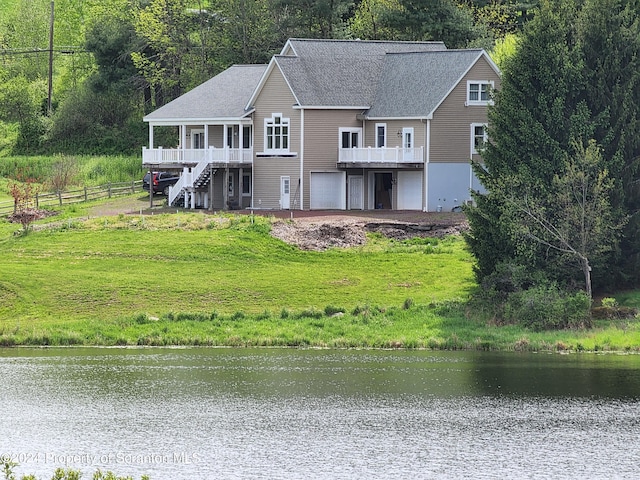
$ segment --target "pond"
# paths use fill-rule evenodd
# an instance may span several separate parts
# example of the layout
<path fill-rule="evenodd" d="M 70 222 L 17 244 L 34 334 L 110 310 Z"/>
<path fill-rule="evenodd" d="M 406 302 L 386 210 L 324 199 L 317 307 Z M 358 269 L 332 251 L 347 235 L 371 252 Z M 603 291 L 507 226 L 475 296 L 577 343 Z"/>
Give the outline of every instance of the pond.
<path fill-rule="evenodd" d="M 640 470 L 640 356 L 580 354 L 573 355 L 459 352 L 267 349 L 145 349 L 90 348 L 84 349 L 0 349 L 0 413 L 0 455 L 20 463 L 15 472 L 49 479 L 57 467 L 81 470 L 87 479 L 98 469 L 138 478 L 145 473 L 153 479 L 264 478 L 442 478 L 461 477 L 506 478 L 638 477 Z"/>

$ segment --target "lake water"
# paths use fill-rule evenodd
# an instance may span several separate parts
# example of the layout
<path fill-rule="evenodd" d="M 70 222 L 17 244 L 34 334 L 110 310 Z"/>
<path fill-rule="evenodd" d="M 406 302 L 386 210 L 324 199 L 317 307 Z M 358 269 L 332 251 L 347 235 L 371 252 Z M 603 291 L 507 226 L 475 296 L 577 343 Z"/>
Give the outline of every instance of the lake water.
<path fill-rule="evenodd" d="M 640 474 L 640 356 L 605 355 L 503 354 L 464 352 L 299 350 L 277 349 L 193 349 L 0 349 L 0 455 L 21 463 L 15 472 L 49 480 L 57 467 L 81 470 L 87 479 L 98 469 L 137 478 L 146 473 L 153 479 L 280 478 L 329 479 L 356 478 L 639 478 Z"/>

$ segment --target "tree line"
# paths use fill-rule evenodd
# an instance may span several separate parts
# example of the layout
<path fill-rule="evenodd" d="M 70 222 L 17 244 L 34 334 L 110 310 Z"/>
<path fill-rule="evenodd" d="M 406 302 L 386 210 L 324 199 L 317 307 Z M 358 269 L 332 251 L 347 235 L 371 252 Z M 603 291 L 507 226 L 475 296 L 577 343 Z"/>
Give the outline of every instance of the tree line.
<path fill-rule="evenodd" d="M 8 0 L 0 14 L 0 154 L 71 153 L 135 153 L 146 139 L 146 129 L 141 120 L 143 115 L 161 106 L 234 64 L 265 63 L 280 50 L 288 38 L 351 38 L 393 40 L 442 40 L 450 48 L 481 46 L 491 50 L 496 42 L 521 31 L 524 24 L 532 18 L 538 2 L 514 0 L 55 0 L 52 113 L 46 108 L 49 46 L 50 0 Z"/>

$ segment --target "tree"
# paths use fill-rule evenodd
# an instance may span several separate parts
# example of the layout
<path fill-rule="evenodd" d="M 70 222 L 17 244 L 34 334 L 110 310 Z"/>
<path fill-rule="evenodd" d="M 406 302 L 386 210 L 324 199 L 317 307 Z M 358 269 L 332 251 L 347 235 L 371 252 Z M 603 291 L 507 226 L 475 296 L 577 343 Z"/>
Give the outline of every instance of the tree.
<path fill-rule="evenodd" d="M 580 94 L 574 90 L 581 82 L 580 62 L 566 40 L 573 37 L 573 28 L 577 14 L 572 0 L 561 0 L 556 2 L 547 1 L 544 9 L 526 26 L 516 53 L 506 61 L 500 88 L 495 94 L 495 106 L 489 110 L 489 141 L 482 156 L 484 164 L 474 165 L 475 173 L 489 193 L 482 195 L 477 192 L 473 194 L 477 206 L 467 209 L 471 229 L 466 240 L 476 259 L 476 274 L 479 280 L 492 273 L 500 262 L 517 258 L 534 269 L 544 268 L 545 264 L 539 246 L 531 245 L 525 250 L 514 241 L 517 226 L 502 196 L 505 191 L 504 179 L 521 178 L 523 184 L 533 185 L 539 198 L 546 199 L 554 177 L 562 170 L 567 152 L 578 131 L 588 124 L 588 120 L 576 115 Z"/>
<path fill-rule="evenodd" d="M 349 22 L 349 30 L 352 37 L 370 40 L 393 40 L 396 32 L 385 23 L 385 19 L 393 9 L 397 11 L 402 8 L 399 0 L 362 0 L 356 9 L 354 15 Z"/>
<path fill-rule="evenodd" d="M 145 42 L 138 51 L 132 53 L 133 62 L 154 91 L 156 102 L 154 106 L 158 107 L 180 96 L 188 84 L 186 77 L 189 54 L 193 45 L 192 36 L 194 24 L 190 7 L 192 3 L 188 0 L 152 0 L 149 4 L 134 13 L 136 32 Z"/>
<path fill-rule="evenodd" d="M 535 270 L 543 270 L 558 282 L 572 277 L 560 250 L 538 242 L 518 243 L 518 221 L 506 196 L 505 179 L 528 187 L 549 224 L 556 226 L 561 219 L 557 206 L 561 199 L 559 179 L 566 175 L 566 158 L 574 154 L 574 144 L 586 144 L 590 138 L 600 145 L 604 164 L 610 180 L 608 224 L 614 226 L 621 225 L 629 218 L 622 236 L 612 235 L 587 256 L 589 265 L 609 265 L 608 269 L 594 269 L 594 288 L 640 280 L 640 220 L 636 214 L 640 209 L 639 169 L 640 151 L 640 68 L 638 57 L 640 49 L 640 4 L 638 0 L 560 0 L 555 2 L 546 0 L 533 20 L 526 25 L 516 53 L 505 61 L 501 88 L 495 97 L 495 106 L 490 110 L 489 143 L 483 155 L 484 165 L 473 166 L 488 194 L 473 193 L 478 206 L 468 209 L 471 231 L 466 240 L 477 260 L 476 271 L 479 280 L 491 274 L 502 261 L 511 260 Z M 572 244 L 576 253 L 583 250 Z M 588 147 L 584 154 L 593 155 Z"/>
<path fill-rule="evenodd" d="M 220 64 L 220 69 L 224 69 L 233 64 L 245 64 L 268 63 L 272 55 L 278 51 L 282 46 L 276 34 L 274 22 L 269 7 L 269 0 L 212 0 L 211 5 L 215 13 L 212 19 L 217 23 L 216 45 L 212 52 Z"/>
<path fill-rule="evenodd" d="M 350 0 L 272 0 L 271 8 L 282 40 L 293 37 L 330 38 L 342 38 L 350 13 L 354 6 L 354 1 Z"/>
<path fill-rule="evenodd" d="M 619 179 L 616 185 L 616 206 L 631 215 L 626 227 L 622 245 L 623 254 L 619 258 L 618 268 L 613 269 L 618 275 L 617 282 L 636 286 L 640 280 L 640 217 L 636 212 L 640 211 L 640 100 L 640 0 L 585 0 L 579 25 L 580 41 L 578 45 L 584 63 L 585 89 L 585 101 L 590 107 L 595 123 L 594 136 L 603 147 L 603 154 L 609 161 L 609 169 L 613 177 Z"/>
<path fill-rule="evenodd" d="M 616 248 L 620 235 L 620 221 L 613 213 L 610 198 L 614 182 L 609 176 L 602 154 L 595 141 L 591 140 L 586 148 L 582 143 L 574 143 L 574 155 L 567 159 L 564 170 L 554 176 L 551 197 L 554 201 L 551 205 L 545 204 L 537 197 L 535 189 L 530 191 L 529 185 L 520 183 L 524 179 L 518 179 L 506 195 L 509 203 L 516 215 L 522 241 L 532 241 L 560 254 L 560 260 L 570 264 L 576 259 L 584 277 L 584 289 L 588 297 L 592 299 L 591 260 Z"/>
<path fill-rule="evenodd" d="M 392 8 L 384 11 L 381 20 L 384 25 L 394 31 L 395 39 L 408 41 L 427 40 L 442 41 L 450 48 L 460 48 L 465 47 L 472 41 L 480 36 L 478 30 L 474 27 L 472 15 L 468 9 L 460 7 L 451 0 L 399 0 L 400 9 Z"/>

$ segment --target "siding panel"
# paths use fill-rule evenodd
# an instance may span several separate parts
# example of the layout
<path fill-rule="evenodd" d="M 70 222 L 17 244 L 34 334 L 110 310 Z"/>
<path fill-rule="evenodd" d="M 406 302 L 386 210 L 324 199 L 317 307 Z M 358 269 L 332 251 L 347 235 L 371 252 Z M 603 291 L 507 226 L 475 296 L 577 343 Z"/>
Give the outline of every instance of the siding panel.
<path fill-rule="evenodd" d="M 280 176 L 291 176 L 291 208 L 299 208 L 299 199 L 295 205 L 300 173 L 300 125 L 301 111 L 293 108 L 296 101 L 278 67 L 276 65 L 265 83 L 254 105 L 255 109 L 253 116 L 254 126 L 254 155 L 253 178 L 253 208 L 280 209 Z M 295 157 L 275 157 L 255 156 L 264 151 L 264 118 L 271 118 L 273 113 L 282 113 L 283 117 L 290 119 L 289 150 L 299 155 Z"/>
<path fill-rule="evenodd" d="M 468 80 L 489 80 L 494 82 L 495 88 L 499 88 L 499 77 L 484 58 L 480 58 L 444 101 L 434 114 L 431 127 L 431 139 L 430 162 L 446 162 L 469 163 L 471 154 L 471 133 L 470 124 L 475 123 L 487 123 L 487 106 L 465 106 Z"/>

